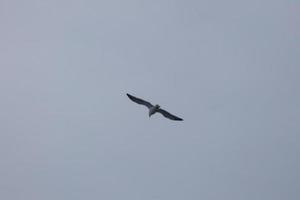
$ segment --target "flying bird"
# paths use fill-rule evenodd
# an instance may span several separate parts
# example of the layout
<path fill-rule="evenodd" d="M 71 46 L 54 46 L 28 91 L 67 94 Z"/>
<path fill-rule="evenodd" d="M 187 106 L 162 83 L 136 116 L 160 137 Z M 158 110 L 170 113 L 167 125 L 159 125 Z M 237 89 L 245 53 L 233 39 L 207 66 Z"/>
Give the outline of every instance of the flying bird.
<path fill-rule="evenodd" d="M 129 99 L 138 104 L 140 104 L 146 106 L 149 110 L 149 117 L 157 112 L 161 114 L 165 117 L 169 119 L 178 121 L 182 121 L 184 120 L 180 118 L 174 115 L 173 115 L 165 110 L 161 109 L 159 105 L 158 104 L 154 105 L 153 105 L 149 102 L 139 98 L 133 96 L 127 93 L 127 95 L 129 98 Z"/>

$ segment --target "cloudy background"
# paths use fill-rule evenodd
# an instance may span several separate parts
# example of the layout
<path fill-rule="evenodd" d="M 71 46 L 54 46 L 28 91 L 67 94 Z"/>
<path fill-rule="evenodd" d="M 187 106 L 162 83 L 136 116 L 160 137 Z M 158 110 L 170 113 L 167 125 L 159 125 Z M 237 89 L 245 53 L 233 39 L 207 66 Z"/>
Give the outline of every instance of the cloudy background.
<path fill-rule="evenodd" d="M 180 200 L 184 199 L 227 200 L 298 200 L 300 196 L 300 127 L 300 78 L 299 58 L 300 54 L 300 3 L 295 0 L 279 0 L 223 1 L 219 0 L 179 1 L 156 0 L 152 1 L 124 0 L 103 1 L 65 0 L 38 1 L 0 0 L 0 9 L 0 199 L 11 200 L 80 200 L 84 199 L 127 200 Z M 169 121 L 158 114 L 148 118 L 146 109 L 129 101 L 126 96 L 127 92 L 159 104 L 186 120 L 182 122 Z"/>

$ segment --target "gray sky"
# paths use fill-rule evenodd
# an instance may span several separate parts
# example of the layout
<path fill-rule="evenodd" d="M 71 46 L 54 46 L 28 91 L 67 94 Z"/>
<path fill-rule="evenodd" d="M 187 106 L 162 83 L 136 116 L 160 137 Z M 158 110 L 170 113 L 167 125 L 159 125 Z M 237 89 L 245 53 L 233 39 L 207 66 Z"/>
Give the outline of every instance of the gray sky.
<path fill-rule="evenodd" d="M 164 0 L 144 1 L 131 0 L 107 1 L 60 0 L 36 1 L 0 0 L 0 93 L 0 199 L 11 200 L 80 200 L 84 199 L 127 200 L 180 200 L 184 199 L 227 200 L 298 200 L 300 196 L 300 131 L 299 127 L 300 115 L 299 69 L 300 41 L 300 5 L 298 1 L 284 0 L 219 1 L 215 0 L 183 1 L 168 1 Z M 146 108 L 134 104 L 126 98 L 127 92 L 158 104 L 186 120 L 182 122 L 170 121 L 157 114 L 148 119 Z"/>

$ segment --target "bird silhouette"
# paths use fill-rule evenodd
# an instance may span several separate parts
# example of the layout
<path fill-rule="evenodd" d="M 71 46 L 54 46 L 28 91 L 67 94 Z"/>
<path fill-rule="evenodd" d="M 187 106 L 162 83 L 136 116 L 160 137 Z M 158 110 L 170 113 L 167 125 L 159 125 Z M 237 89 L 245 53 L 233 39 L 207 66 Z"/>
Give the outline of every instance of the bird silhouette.
<path fill-rule="evenodd" d="M 149 110 L 149 117 L 157 112 L 161 114 L 165 117 L 172 120 L 179 121 L 183 121 L 183 119 L 176 116 L 163 109 L 162 110 L 158 104 L 154 105 L 151 104 L 151 103 L 140 98 L 138 98 L 127 93 L 128 98 L 134 102 L 138 104 L 140 104 L 146 106 Z"/>

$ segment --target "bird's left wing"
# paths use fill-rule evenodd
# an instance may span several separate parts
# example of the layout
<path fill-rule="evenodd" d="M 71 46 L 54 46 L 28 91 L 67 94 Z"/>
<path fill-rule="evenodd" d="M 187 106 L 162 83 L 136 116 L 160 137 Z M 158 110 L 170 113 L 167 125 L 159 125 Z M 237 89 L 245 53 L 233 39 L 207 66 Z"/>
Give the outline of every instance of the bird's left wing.
<path fill-rule="evenodd" d="M 151 104 L 151 103 L 139 98 L 133 96 L 127 93 L 127 95 L 129 98 L 130 99 L 134 102 L 140 104 L 144 105 L 150 109 L 150 108 L 154 106 Z"/>
<path fill-rule="evenodd" d="M 157 112 L 161 113 L 163 116 L 172 120 L 181 121 L 182 121 L 184 120 L 180 118 L 174 115 L 173 115 L 170 113 L 162 109 L 158 109 Z"/>

